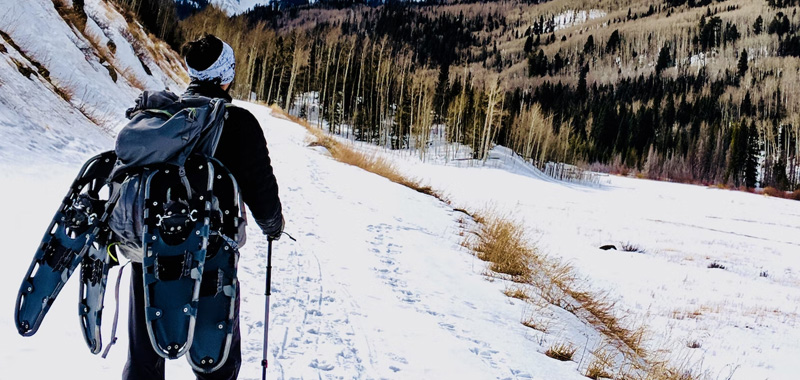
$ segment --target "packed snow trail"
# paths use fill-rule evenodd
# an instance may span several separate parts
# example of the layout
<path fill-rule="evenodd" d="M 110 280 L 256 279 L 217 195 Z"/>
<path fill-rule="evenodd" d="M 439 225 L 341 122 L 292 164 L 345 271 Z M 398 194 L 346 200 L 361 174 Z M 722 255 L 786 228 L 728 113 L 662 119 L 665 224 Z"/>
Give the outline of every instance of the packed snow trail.
<path fill-rule="evenodd" d="M 505 297 L 501 281 L 488 281 L 482 274 L 486 265 L 460 248 L 459 219 L 463 216 L 442 202 L 360 169 L 333 161 L 323 149 L 307 147 L 308 133 L 299 125 L 270 116 L 266 107 L 238 103 L 254 112 L 265 130 L 286 216 L 286 230 L 298 238 L 296 243 L 285 238 L 274 244 L 268 378 L 280 379 L 581 379 L 575 362 L 558 362 L 541 354 L 554 339 L 519 323 L 530 311 L 524 302 Z M 4 343 L 0 356 L 0 379 L 34 378 L 60 378 L 67 374 L 89 379 L 119 378 L 127 353 L 127 276 L 123 278 L 119 340 L 106 361 L 87 352 L 77 321 L 77 282 L 73 278 L 65 287 L 34 338 L 21 338 L 15 331 L 11 310 L 21 279 L 46 226 L 81 162 L 70 162 L 39 175 L 21 166 L 3 170 L 2 196 L 9 201 L 0 225 L 10 256 L 0 273 L 4 281 L 0 297 L 9 312 L 0 314 L 0 338 Z M 242 284 L 241 322 L 243 351 L 241 379 L 261 379 L 266 242 L 251 219 L 248 229 L 248 244 L 242 249 L 239 271 Z M 116 269 L 109 280 L 104 323 L 104 345 L 109 343 Z M 184 358 L 167 362 L 168 379 L 193 379 L 192 373 Z"/>

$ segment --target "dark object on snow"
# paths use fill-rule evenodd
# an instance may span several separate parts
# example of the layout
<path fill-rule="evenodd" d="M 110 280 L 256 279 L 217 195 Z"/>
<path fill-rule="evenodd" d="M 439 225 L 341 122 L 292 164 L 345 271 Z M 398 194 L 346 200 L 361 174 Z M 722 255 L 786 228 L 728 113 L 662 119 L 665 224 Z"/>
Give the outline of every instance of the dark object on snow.
<path fill-rule="evenodd" d="M 599 248 L 599 249 L 604 250 L 611 250 L 609 249 L 617 250 L 616 246 L 614 245 L 608 244 L 610 245 L 604 245 L 600 247 Z"/>
<path fill-rule="evenodd" d="M 726 266 L 715 261 L 715 262 L 710 263 L 708 266 L 709 269 L 719 269 L 726 270 Z"/>

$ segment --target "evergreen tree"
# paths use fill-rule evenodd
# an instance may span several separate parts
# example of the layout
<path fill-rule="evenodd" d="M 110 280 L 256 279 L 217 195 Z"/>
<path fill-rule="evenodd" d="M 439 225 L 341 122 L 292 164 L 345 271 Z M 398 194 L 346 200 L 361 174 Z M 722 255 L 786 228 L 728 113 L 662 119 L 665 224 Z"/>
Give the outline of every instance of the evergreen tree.
<path fill-rule="evenodd" d="M 754 188 L 757 182 L 758 164 L 759 151 L 758 142 L 758 134 L 755 126 L 755 122 L 751 121 L 748 131 L 747 138 L 747 155 L 745 165 L 745 185 L 749 188 Z"/>
<path fill-rule="evenodd" d="M 739 78 L 740 77 L 744 77 L 748 69 L 748 57 L 746 49 L 743 49 L 740 55 L 740 58 L 737 65 Z"/>
<path fill-rule="evenodd" d="M 441 122 L 442 117 L 447 109 L 447 90 L 449 87 L 449 72 L 450 64 L 444 64 L 440 66 L 440 70 L 437 81 L 436 90 L 434 101 L 434 107 L 437 117 L 437 122 Z"/>
<path fill-rule="evenodd" d="M 655 69 L 657 74 L 667 68 L 671 65 L 671 59 L 668 45 L 661 48 Z"/>
<path fill-rule="evenodd" d="M 607 53 L 611 53 L 616 52 L 616 50 L 620 47 L 621 41 L 620 35 L 618 30 L 614 30 L 610 36 L 608 41 L 606 45 L 606 51 Z"/>
<path fill-rule="evenodd" d="M 524 46 L 524 52 L 527 54 L 531 52 L 533 47 L 533 40 L 532 35 L 528 35 L 528 36 L 526 39 Z"/>
<path fill-rule="evenodd" d="M 592 35 L 590 35 L 587 39 L 583 49 L 584 53 L 589 54 L 590 54 L 594 51 L 595 47 L 594 39 Z"/>
<path fill-rule="evenodd" d="M 757 35 L 760 35 L 763 31 L 763 19 L 761 15 L 759 15 L 756 19 L 753 25 L 753 33 Z"/>

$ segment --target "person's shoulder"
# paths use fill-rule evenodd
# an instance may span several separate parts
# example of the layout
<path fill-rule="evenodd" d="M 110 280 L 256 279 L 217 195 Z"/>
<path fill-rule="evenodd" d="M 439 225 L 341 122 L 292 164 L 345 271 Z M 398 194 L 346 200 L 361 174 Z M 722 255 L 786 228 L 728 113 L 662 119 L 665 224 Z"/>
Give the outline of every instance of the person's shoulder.
<path fill-rule="evenodd" d="M 246 119 L 257 121 L 256 117 L 247 109 L 235 105 L 231 103 L 226 104 L 226 109 L 229 115 L 229 118 Z"/>
<path fill-rule="evenodd" d="M 252 129 L 261 131 L 261 126 L 256 117 L 247 109 L 231 104 L 227 104 L 226 109 L 228 113 L 228 117 L 225 123 L 228 123 L 239 126 L 241 128 Z"/>

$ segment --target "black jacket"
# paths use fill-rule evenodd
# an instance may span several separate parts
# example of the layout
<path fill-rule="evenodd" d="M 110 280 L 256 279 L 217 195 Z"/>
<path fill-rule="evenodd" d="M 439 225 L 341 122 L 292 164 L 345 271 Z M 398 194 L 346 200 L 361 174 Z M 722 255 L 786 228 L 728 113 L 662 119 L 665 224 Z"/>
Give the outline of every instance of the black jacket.
<path fill-rule="evenodd" d="M 256 118 L 247 110 L 234 106 L 227 107 L 228 115 L 214 156 L 229 169 L 237 181 L 244 201 L 250 209 L 254 219 L 265 235 L 274 235 L 281 231 L 283 222 L 281 202 L 279 198 L 277 181 L 274 175 L 264 134 Z M 229 102 L 233 99 L 217 85 L 198 82 L 192 82 L 186 90 L 187 94 L 199 95 L 215 98 L 222 98 Z"/>

